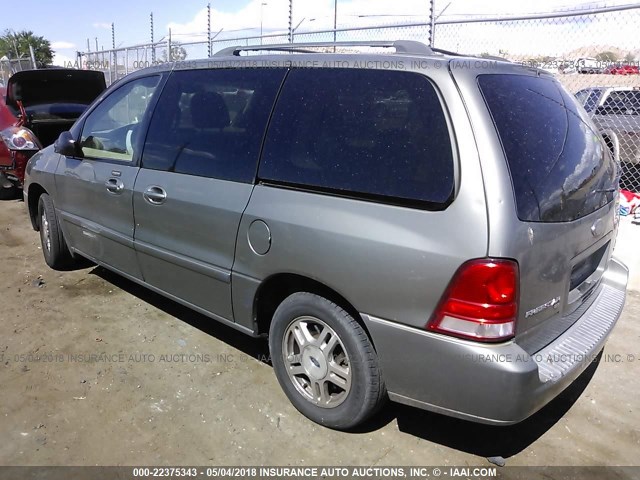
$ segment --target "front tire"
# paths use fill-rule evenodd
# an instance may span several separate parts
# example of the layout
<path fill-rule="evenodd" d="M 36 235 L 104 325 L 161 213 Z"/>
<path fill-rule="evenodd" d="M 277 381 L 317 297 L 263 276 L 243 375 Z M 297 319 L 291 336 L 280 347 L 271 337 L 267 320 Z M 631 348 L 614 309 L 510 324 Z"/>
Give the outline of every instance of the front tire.
<path fill-rule="evenodd" d="M 57 217 L 53 203 L 49 195 L 43 193 L 40 197 L 38 203 L 38 216 L 41 244 L 45 261 L 50 268 L 57 270 L 64 270 L 72 264 L 73 260 L 63 236 Z"/>
<path fill-rule="evenodd" d="M 348 312 L 325 298 L 306 292 L 298 292 L 287 297 L 276 310 L 270 327 L 269 344 L 273 366 L 278 380 L 288 398 L 301 413 L 318 424 L 340 430 L 350 429 L 362 423 L 380 408 L 387 396 L 376 353 L 365 330 Z"/>
<path fill-rule="evenodd" d="M 0 186 L 0 200 L 8 200 L 17 199 L 18 189 L 14 184 L 14 186 L 8 187 L 4 187 Z"/>

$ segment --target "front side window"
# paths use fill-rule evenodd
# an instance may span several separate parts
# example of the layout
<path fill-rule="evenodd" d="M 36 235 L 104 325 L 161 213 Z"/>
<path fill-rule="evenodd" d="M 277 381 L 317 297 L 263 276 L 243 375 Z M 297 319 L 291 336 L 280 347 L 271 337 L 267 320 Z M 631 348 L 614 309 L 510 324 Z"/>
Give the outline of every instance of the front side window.
<path fill-rule="evenodd" d="M 81 135 L 81 147 L 84 157 L 130 162 L 133 160 L 135 146 L 141 123 L 152 97 L 159 82 L 161 76 L 153 76 L 138 79 L 130 82 L 120 87 L 103 100 L 86 118 Z"/>
<path fill-rule="evenodd" d="M 152 118 L 146 140 L 142 161 L 142 168 L 248 183 L 254 180 L 261 145 L 268 120 L 278 91 L 286 73 L 285 69 L 205 69 L 178 71 L 174 72 L 168 80 L 159 99 Z"/>
<path fill-rule="evenodd" d="M 259 175 L 260 180 L 335 194 L 394 203 L 420 203 L 424 208 L 443 209 L 452 198 L 454 187 L 454 167 L 451 137 L 442 105 L 433 84 L 421 74 L 405 72 L 355 69 L 292 70 L 286 81 L 276 107 L 266 140 Z"/>

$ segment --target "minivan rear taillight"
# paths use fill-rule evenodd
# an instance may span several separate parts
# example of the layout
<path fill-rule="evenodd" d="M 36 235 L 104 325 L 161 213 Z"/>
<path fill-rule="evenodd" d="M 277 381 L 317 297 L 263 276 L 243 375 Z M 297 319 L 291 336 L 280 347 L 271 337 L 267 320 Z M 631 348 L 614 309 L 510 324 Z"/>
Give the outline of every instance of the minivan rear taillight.
<path fill-rule="evenodd" d="M 517 263 L 511 260 L 497 259 L 480 259 L 467 262 L 458 269 L 427 326 L 429 330 L 472 340 L 490 342 L 502 341 L 514 337 L 518 306 L 518 298 L 519 272 Z"/>

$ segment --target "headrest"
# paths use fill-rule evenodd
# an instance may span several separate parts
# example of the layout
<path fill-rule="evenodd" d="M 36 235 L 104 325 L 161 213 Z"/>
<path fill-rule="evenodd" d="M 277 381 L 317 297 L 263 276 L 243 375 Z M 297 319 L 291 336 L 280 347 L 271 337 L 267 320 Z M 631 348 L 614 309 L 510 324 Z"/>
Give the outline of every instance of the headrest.
<path fill-rule="evenodd" d="M 211 128 L 222 129 L 230 125 L 230 117 L 228 109 L 221 95 L 215 92 L 202 92 L 194 94 L 191 99 L 190 104 L 191 116 L 194 127 L 199 128 Z"/>

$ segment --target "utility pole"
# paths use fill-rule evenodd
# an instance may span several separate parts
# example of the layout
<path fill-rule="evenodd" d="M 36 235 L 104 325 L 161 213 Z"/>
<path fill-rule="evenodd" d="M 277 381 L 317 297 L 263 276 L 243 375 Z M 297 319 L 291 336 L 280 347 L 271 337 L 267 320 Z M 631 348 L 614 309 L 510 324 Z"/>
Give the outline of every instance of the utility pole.
<path fill-rule="evenodd" d="M 151 42 L 152 54 L 151 56 L 152 60 L 152 64 L 155 64 L 156 58 L 156 53 L 154 39 L 154 27 L 153 12 L 151 12 L 150 15 L 150 22 Z"/>
<path fill-rule="evenodd" d="M 452 3 L 450 2 L 441 10 L 439 14 L 435 15 L 435 0 L 432 0 L 432 11 L 431 32 L 431 36 L 430 47 L 434 47 L 435 43 L 436 23 L 438 19 L 442 16 Z"/>
<path fill-rule="evenodd" d="M 293 0 L 289 0 L 289 43 L 293 43 Z"/>
<path fill-rule="evenodd" d="M 29 48 L 32 64 L 34 70 L 38 68 L 37 66 L 34 49 L 32 45 L 30 44 L 29 43 Z"/>
<path fill-rule="evenodd" d="M 172 47 L 171 32 L 171 28 L 169 28 L 167 44 L 167 61 L 170 62 L 172 61 L 172 53 L 171 51 Z"/>
<path fill-rule="evenodd" d="M 263 42 L 263 7 L 268 4 L 266 2 L 262 2 L 261 4 L 260 17 L 260 43 L 262 46 Z"/>
<path fill-rule="evenodd" d="M 111 24 L 112 50 L 113 66 L 114 78 L 112 81 L 117 80 L 117 58 L 115 48 L 115 27 L 113 21 Z"/>
<path fill-rule="evenodd" d="M 334 23 L 333 42 L 335 43 L 337 40 L 337 8 L 338 0 L 334 0 Z M 335 48 L 334 46 L 334 50 L 335 52 Z"/>
<path fill-rule="evenodd" d="M 436 18 L 435 9 L 435 0 L 429 0 L 430 7 L 429 15 L 430 25 L 428 42 L 430 47 L 434 47 L 435 29 L 435 22 Z"/>
<path fill-rule="evenodd" d="M 211 7 L 209 2 L 207 5 L 207 29 L 208 51 L 208 58 L 212 57 L 211 56 L 211 51 L 212 47 L 211 42 Z"/>

